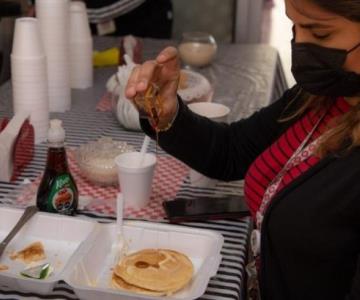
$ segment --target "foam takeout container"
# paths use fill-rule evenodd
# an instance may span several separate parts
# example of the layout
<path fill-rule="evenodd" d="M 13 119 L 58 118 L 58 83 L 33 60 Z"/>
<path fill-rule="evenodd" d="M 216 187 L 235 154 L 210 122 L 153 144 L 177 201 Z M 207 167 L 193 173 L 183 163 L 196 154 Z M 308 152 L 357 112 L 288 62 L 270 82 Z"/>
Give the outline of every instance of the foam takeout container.
<path fill-rule="evenodd" d="M 56 282 L 63 279 L 65 271 L 72 267 L 76 262 L 77 258 L 90 246 L 91 240 L 95 237 L 97 229 L 97 222 L 89 220 L 45 213 L 37 213 L 28 221 L 9 244 L 0 258 L 0 263 L 9 267 L 8 270 L 0 272 L 0 283 L 18 291 L 35 292 L 41 294 L 47 294 L 51 292 Z M 10 259 L 9 255 L 15 251 L 19 251 L 35 241 L 41 241 L 44 246 L 47 258 L 45 261 L 50 263 L 54 269 L 52 276 L 42 280 L 23 277 L 20 273 L 26 266 L 23 262 Z M 3 240 L 21 217 L 24 210 L 0 207 L 0 240 Z"/>
<path fill-rule="evenodd" d="M 20 262 L 10 260 L 6 251 L 0 259 L 0 263 L 8 265 L 10 269 L 0 273 L 0 282 L 15 290 L 45 294 L 49 294 L 58 280 L 63 280 L 72 287 L 79 298 L 89 300 L 97 299 L 108 300 L 116 299 L 129 300 L 152 299 L 175 300 L 189 300 L 198 298 L 204 293 L 211 277 L 215 276 L 221 261 L 221 256 L 220 252 L 223 244 L 223 238 L 221 234 L 208 230 L 168 224 L 137 221 L 124 221 L 123 234 L 126 246 L 126 253 L 131 253 L 146 248 L 162 248 L 175 250 L 186 254 L 194 264 L 194 274 L 192 280 L 185 288 L 170 296 L 156 297 L 128 292 L 112 288 L 110 282 L 112 271 L 115 264 L 115 256 L 113 245 L 116 241 L 117 229 L 115 223 L 101 224 L 89 219 L 77 218 L 45 213 L 38 213 L 29 221 L 8 246 L 7 251 L 19 250 L 35 241 L 41 241 L 44 245 L 48 260 L 55 269 L 53 275 L 44 280 L 39 280 L 22 277 L 19 272 L 26 266 Z M 0 239 L 4 238 L 20 217 L 23 210 L 0 207 Z"/>

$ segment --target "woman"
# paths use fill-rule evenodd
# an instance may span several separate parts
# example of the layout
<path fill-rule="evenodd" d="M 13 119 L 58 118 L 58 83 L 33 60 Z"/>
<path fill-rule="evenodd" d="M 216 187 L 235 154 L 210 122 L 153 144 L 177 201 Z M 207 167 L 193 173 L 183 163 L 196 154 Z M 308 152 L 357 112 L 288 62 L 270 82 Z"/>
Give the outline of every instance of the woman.
<path fill-rule="evenodd" d="M 175 94 L 179 76 L 179 66 L 176 49 L 168 48 L 162 51 L 155 61 L 148 61 L 135 69 L 129 80 L 126 93 L 129 99 L 145 91 L 150 80 L 156 80 L 161 87 L 160 94 L 165 100 L 159 123 L 159 142 L 162 148 L 207 176 L 225 180 L 245 179 L 245 194 L 257 227 L 253 234 L 253 250 L 256 257 L 259 283 L 262 300 L 317 299 L 335 300 L 344 299 L 351 300 L 360 299 L 360 267 L 358 261 L 360 250 L 360 35 L 360 0 L 285 0 L 287 14 L 294 24 L 294 38 L 292 42 L 293 72 L 297 85 L 285 93 L 281 99 L 248 118 L 228 125 L 215 123 L 192 113 Z M 142 128 L 149 135 L 154 136 L 154 131 L 148 121 L 142 120 Z"/>

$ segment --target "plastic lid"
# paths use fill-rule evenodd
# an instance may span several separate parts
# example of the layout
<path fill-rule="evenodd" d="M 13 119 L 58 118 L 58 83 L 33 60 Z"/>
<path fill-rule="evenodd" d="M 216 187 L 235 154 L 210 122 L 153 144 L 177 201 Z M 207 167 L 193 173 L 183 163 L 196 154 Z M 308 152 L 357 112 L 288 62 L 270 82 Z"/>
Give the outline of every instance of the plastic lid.
<path fill-rule="evenodd" d="M 53 143 L 57 143 L 64 142 L 65 138 L 65 131 L 62 126 L 62 121 L 58 119 L 53 119 L 51 120 L 50 121 L 50 127 L 48 131 L 48 142 Z"/>

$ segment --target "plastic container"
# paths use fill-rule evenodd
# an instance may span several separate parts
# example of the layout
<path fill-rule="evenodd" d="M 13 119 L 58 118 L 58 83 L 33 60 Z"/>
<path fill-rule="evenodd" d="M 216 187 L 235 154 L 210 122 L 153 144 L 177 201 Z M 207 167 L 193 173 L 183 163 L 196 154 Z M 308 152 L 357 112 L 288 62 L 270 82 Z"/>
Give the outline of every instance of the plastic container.
<path fill-rule="evenodd" d="M 212 100 L 213 90 L 210 83 L 206 77 L 201 74 L 197 72 L 183 69 L 180 76 L 180 83 L 177 92 L 186 103 L 199 102 L 209 102 Z"/>
<path fill-rule="evenodd" d="M 216 275 L 221 259 L 220 253 L 223 242 L 223 238 L 220 234 L 206 230 L 186 228 L 182 226 L 145 222 L 133 221 L 129 221 L 124 223 L 123 231 L 129 253 L 135 252 L 145 248 L 159 248 L 176 250 L 185 254 L 190 258 L 194 266 L 194 274 L 190 284 L 183 289 L 171 296 L 156 297 L 131 293 L 115 289 L 110 287 L 110 280 L 115 259 L 114 253 L 112 253 L 112 245 L 116 238 L 116 225 L 112 224 L 102 225 L 95 242 L 85 255 L 82 260 L 75 265 L 73 269 L 67 276 L 65 280 L 74 290 L 78 297 L 89 300 L 115 300 L 119 299 L 126 300 L 144 299 L 189 300 L 199 298 L 205 291 L 208 283 L 211 277 Z M 101 260 L 94 260 L 99 257 L 104 258 Z"/>
<path fill-rule="evenodd" d="M 182 38 L 182 39 L 178 47 L 180 57 L 183 62 L 187 65 L 191 67 L 203 67 L 208 65 L 212 62 L 216 55 L 217 49 L 217 44 L 213 36 L 208 33 L 202 32 L 184 32 Z"/>
<path fill-rule="evenodd" d="M 77 151 L 76 156 L 78 165 L 82 173 L 87 179 L 96 184 L 103 185 L 105 186 L 118 184 L 118 174 L 115 159 L 119 154 L 135 151 L 134 147 L 124 142 L 113 141 L 112 138 L 104 137 L 96 141 L 81 145 Z"/>
<path fill-rule="evenodd" d="M 98 224 L 94 221 L 68 217 L 61 215 L 45 213 L 39 212 L 26 224 L 10 243 L 1 257 L 0 262 L 10 268 L 6 271 L 0 272 L 0 280 L 1 284 L 6 285 L 15 290 L 45 294 L 50 293 L 57 281 L 64 278 L 64 271 L 72 267 L 81 254 L 90 246 L 91 241 L 91 237 L 95 237 Z M 50 262 L 54 270 L 53 275 L 46 279 L 38 280 L 24 277 L 19 274 L 26 266 L 23 262 L 11 260 L 8 255 L 14 251 L 19 251 L 35 241 L 41 241 L 44 247 L 47 258 L 44 262 Z M 4 239 L 22 215 L 23 210 L 2 207 L 0 210 L 0 240 Z"/>
<path fill-rule="evenodd" d="M 218 122 L 225 122 L 227 117 L 230 112 L 230 108 L 224 105 L 219 103 L 207 102 L 200 102 L 198 103 L 192 103 L 188 105 L 189 109 L 195 113 L 201 116 L 203 116 Z"/>
<path fill-rule="evenodd" d="M 123 230 L 127 252 L 129 253 L 147 248 L 166 248 L 184 253 L 190 258 L 194 265 L 194 275 L 188 286 L 171 296 L 165 297 L 155 297 L 137 294 L 115 289 L 110 286 L 109 280 L 115 261 L 115 254 L 113 244 L 117 242 L 117 229 L 116 224 L 102 224 L 89 220 L 47 213 L 37 213 L 22 229 L 10 244 L 1 258 L 0 263 L 8 265 L 10 270 L 0 272 L 0 282 L 15 290 L 47 294 L 51 291 L 58 280 L 63 280 L 72 287 L 79 298 L 88 300 L 109 299 L 133 300 L 138 299 L 187 300 L 196 299 L 204 293 L 211 277 L 216 275 L 221 259 L 220 253 L 223 243 L 223 237 L 218 233 L 211 231 L 167 224 L 135 221 L 128 221 L 124 222 Z M 20 262 L 9 260 L 8 251 L 12 249 L 19 250 L 35 241 L 41 241 L 44 245 L 45 251 L 51 263 L 55 268 L 53 275 L 44 280 L 39 280 L 22 277 L 19 273 L 26 266 Z M 7 208 L 0 208 L 0 238 L 4 238 L 21 216 L 22 210 Z"/>

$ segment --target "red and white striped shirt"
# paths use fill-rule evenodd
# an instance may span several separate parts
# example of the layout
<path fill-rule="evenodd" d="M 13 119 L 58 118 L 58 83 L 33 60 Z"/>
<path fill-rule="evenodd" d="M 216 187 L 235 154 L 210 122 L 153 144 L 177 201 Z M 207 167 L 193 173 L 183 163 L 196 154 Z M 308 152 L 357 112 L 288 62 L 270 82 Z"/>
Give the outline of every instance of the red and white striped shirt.
<path fill-rule="evenodd" d="M 254 218 L 261 204 L 262 199 L 266 189 L 278 172 L 280 172 L 286 163 L 312 129 L 318 120 L 321 113 L 316 114 L 310 111 L 290 127 L 268 148 L 252 163 L 246 174 L 244 190 L 246 200 L 250 210 Z M 350 107 L 343 97 L 339 97 L 328 111 L 310 139 L 309 143 L 321 135 L 329 125 L 330 121 L 348 111 Z M 318 162 L 319 158 L 315 156 L 310 157 L 286 172 L 278 188 L 278 192 L 303 173 Z"/>

